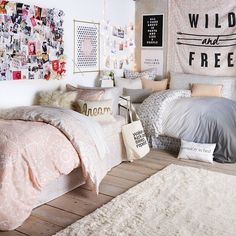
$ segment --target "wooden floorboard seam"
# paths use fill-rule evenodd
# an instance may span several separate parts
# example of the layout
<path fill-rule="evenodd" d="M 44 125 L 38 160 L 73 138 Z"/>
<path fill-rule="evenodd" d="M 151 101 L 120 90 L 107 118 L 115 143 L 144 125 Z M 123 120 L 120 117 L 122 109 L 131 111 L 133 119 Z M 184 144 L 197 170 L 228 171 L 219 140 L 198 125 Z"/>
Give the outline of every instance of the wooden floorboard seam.
<path fill-rule="evenodd" d="M 215 163 L 212 165 L 207 163 L 190 161 L 180 160 L 176 158 L 178 156 L 162 151 L 152 150 L 144 159 L 137 160 L 132 163 L 123 163 L 118 166 L 113 168 L 105 177 L 101 184 L 101 192 L 97 198 L 93 196 L 91 190 L 85 185 L 78 188 L 58 198 L 44 205 L 52 208 L 43 207 L 37 212 L 33 212 L 28 221 L 15 231 L 19 234 L 30 236 L 47 236 L 52 235 L 49 233 L 66 227 L 59 224 L 63 224 L 65 225 L 74 220 L 73 215 L 82 218 L 88 214 L 95 207 L 99 208 L 123 192 L 125 192 L 131 188 L 142 182 L 154 174 L 155 174 L 162 170 L 171 164 L 204 169 L 223 173 L 236 175 L 236 164 L 231 164 L 233 165 Z M 73 214 L 68 220 L 61 218 L 58 220 L 49 220 L 51 216 L 60 217 L 60 213 L 63 217 L 63 211 L 65 216 L 68 214 Z M 75 202 L 76 203 L 70 202 L 70 199 Z M 53 208 L 58 210 L 58 212 L 53 210 Z M 43 228 L 45 223 L 45 229 Z"/>
<path fill-rule="evenodd" d="M 51 207 L 52 207 L 56 209 L 61 210 L 68 213 L 73 214 L 77 216 L 84 217 L 80 215 L 69 211 L 65 209 L 62 209 L 58 207 L 51 205 L 48 203 L 44 204 Z"/>
<path fill-rule="evenodd" d="M 31 236 L 27 234 L 19 231 L 19 230 L 16 229 L 15 231 L 27 236 Z"/>
<path fill-rule="evenodd" d="M 54 206 L 55 205 L 45 204 L 51 207 L 54 207 L 55 208 L 66 212 L 69 213 L 76 215 L 80 217 L 85 217 L 83 215 L 77 214 L 75 213 L 62 208 Z"/>

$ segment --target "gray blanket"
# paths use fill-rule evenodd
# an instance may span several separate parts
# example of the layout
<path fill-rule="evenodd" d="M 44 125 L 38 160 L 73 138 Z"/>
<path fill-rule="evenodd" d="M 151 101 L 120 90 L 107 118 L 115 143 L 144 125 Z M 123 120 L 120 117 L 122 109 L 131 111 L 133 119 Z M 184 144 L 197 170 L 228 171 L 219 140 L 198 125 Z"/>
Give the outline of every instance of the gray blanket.
<path fill-rule="evenodd" d="M 172 137 L 200 143 L 216 143 L 216 148 L 214 154 L 214 159 L 219 162 L 230 163 L 236 162 L 236 102 L 223 98 L 190 97 L 186 91 L 170 91 L 163 93 L 156 93 L 147 98 L 141 106 L 139 111 L 139 115 L 144 126 L 147 136 L 153 136 L 154 132 L 156 137 L 159 135 L 166 135 Z M 155 106 L 161 107 L 157 112 Z M 179 96 L 172 96 L 177 93 Z M 153 115 L 153 111 L 155 111 L 155 115 Z"/>

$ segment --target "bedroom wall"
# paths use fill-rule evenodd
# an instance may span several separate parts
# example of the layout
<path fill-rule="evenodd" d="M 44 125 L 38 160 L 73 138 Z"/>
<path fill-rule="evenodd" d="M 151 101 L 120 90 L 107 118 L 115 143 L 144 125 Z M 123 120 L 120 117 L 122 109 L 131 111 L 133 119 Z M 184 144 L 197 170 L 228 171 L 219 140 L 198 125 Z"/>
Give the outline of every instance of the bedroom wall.
<path fill-rule="evenodd" d="M 141 33 L 142 27 L 142 15 L 145 14 L 164 14 L 164 36 L 163 40 L 164 44 L 163 50 L 164 56 L 163 62 L 164 60 L 164 67 L 163 69 L 165 77 L 167 74 L 167 22 L 168 4 L 168 0 L 136 0 L 135 3 L 135 30 L 136 28 L 135 35 L 135 46 L 136 44 L 135 58 L 136 62 L 137 70 L 141 70 L 141 49 L 142 51 L 141 44 L 141 39 L 142 31 Z M 147 50 L 153 50 L 151 49 L 144 49 Z"/>
<path fill-rule="evenodd" d="M 32 80 L 20 81 L 0 81 L 0 108 L 22 105 L 31 105 L 37 91 L 55 89 L 67 83 L 78 84 L 89 86 L 94 86 L 96 79 L 100 75 L 97 73 L 93 73 L 73 74 L 73 19 L 79 20 L 99 22 L 103 21 L 105 15 L 105 20 L 110 20 L 111 23 L 118 26 L 124 26 L 130 22 L 134 22 L 135 2 L 131 0 L 68 0 L 64 1 L 52 0 L 19 0 L 18 2 L 29 4 L 37 5 L 41 7 L 54 8 L 62 9 L 65 13 L 64 24 L 65 33 L 64 37 L 65 43 L 65 53 L 67 57 L 67 73 L 65 79 L 58 81 Z M 100 58 L 103 59 L 102 48 L 101 48 Z"/>

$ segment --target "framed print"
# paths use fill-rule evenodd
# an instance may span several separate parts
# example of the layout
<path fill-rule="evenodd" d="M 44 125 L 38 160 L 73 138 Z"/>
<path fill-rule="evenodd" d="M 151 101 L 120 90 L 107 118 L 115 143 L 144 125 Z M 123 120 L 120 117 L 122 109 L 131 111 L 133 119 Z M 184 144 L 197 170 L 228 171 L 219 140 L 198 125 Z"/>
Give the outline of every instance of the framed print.
<path fill-rule="evenodd" d="M 150 69 L 154 69 L 155 67 L 156 74 L 159 76 L 163 76 L 163 64 L 164 66 L 163 59 L 163 50 L 161 49 L 142 49 L 141 52 L 141 71 L 145 71 Z"/>
<path fill-rule="evenodd" d="M 74 73 L 87 72 L 92 72 L 99 71 L 100 69 L 100 24 L 91 22 L 79 21 L 74 20 Z"/>
<path fill-rule="evenodd" d="M 164 16 L 163 14 L 154 15 L 143 15 L 142 24 L 142 47 L 149 47 L 162 48 L 163 46 L 163 40 Z"/>

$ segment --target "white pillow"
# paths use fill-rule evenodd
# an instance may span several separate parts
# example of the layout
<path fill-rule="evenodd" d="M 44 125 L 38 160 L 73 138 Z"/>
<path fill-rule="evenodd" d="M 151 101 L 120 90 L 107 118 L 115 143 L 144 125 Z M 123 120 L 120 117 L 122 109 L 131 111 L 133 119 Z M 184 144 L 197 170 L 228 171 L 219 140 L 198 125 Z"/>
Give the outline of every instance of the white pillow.
<path fill-rule="evenodd" d="M 201 75 L 189 74 L 177 73 L 171 72 L 170 89 L 189 89 L 191 88 L 191 84 L 196 83 L 206 84 L 223 85 L 222 92 L 222 97 L 235 100 L 236 77 L 230 77 L 224 76 L 226 77 L 221 76 L 217 77 L 218 76 L 209 76 Z"/>
<path fill-rule="evenodd" d="M 178 157 L 178 159 L 194 160 L 199 161 L 211 163 L 213 163 L 213 155 L 216 145 L 217 144 L 205 144 L 190 142 L 182 140 L 181 139 L 181 144 L 180 151 Z"/>
<path fill-rule="evenodd" d="M 112 100 L 108 100 L 92 101 L 78 100 L 76 106 L 76 110 L 80 113 L 93 118 L 97 120 L 98 121 L 115 121 L 115 119 L 112 114 L 113 114 L 112 109 L 113 102 Z"/>
<path fill-rule="evenodd" d="M 134 89 L 142 89 L 142 84 L 141 79 L 140 77 L 135 79 L 121 78 L 115 78 L 115 85 L 123 90 L 123 88 Z"/>

